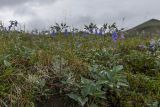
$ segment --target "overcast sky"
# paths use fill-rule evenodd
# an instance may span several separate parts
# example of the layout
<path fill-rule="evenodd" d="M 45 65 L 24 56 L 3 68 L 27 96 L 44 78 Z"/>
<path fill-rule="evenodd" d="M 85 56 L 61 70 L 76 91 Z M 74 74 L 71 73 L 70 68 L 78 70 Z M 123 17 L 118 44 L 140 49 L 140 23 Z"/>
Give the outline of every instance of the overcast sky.
<path fill-rule="evenodd" d="M 2 20 L 5 24 L 7 26 L 9 20 L 17 20 L 21 23 L 26 25 L 27 29 L 37 28 L 40 29 L 47 29 L 48 26 L 52 25 L 56 22 L 66 22 L 71 26 L 73 26 L 78 27 L 91 22 L 98 23 L 96 24 L 100 25 L 106 22 L 111 23 L 115 22 L 121 27 L 130 28 L 134 26 L 152 18 L 160 19 L 160 8 L 159 3 L 160 5 L 160 0 L 0 0 L 0 20 Z M 125 18 L 124 22 L 122 21 L 123 17 L 125 17 Z"/>

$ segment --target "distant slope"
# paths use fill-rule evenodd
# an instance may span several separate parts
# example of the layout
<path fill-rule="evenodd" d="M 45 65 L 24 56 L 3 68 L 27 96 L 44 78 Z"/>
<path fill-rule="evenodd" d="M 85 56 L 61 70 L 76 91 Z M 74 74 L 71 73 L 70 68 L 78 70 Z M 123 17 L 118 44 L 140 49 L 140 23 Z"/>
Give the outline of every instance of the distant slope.
<path fill-rule="evenodd" d="M 127 30 L 127 32 L 132 33 L 132 32 L 136 32 L 143 33 L 141 32 L 155 33 L 160 33 L 160 20 L 155 19 L 151 19 L 151 20 L 145 22 L 131 29 Z"/>

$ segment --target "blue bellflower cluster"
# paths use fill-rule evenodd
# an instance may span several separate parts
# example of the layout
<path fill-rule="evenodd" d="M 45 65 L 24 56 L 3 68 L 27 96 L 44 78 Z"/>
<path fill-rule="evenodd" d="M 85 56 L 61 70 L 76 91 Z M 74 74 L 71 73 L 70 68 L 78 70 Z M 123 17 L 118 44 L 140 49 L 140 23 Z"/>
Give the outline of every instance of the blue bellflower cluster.
<path fill-rule="evenodd" d="M 103 30 L 102 27 L 99 31 L 99 35 L 103 35 Z"/>
<path fill-rule="evenodd" d="M 118 36 L 117 32 L 113 32 L 112 35 L 112 39 L 115 43 L 117 41 L 118 37 Z"/>
<path fill-rule="evenodd" d="M 90 27 L 89 31 L 92 35 L 93 33 L 93 29 L 91 28 Z"/>
<path fill-rule="evenodd" d="M 69 30 L 65 29 L 64 34 L 66 36 L 68 36 L 68 31 Z"/>
<path fill-rule="evenodd" d="M 87 32 L 85 30 L 83 33 L 84 38 L 86 35 L 87 37 Z"/>
<path fill-rule="evenodd" d="M 53 30 L 51 34 L 51 36 L 55 36 L 56 34 L 54 30 Z"/>
<path fill-rule="evenodd" d="M 98 31 L 99 30 L 95 29 L 95 35 L 98 35 Z"/>

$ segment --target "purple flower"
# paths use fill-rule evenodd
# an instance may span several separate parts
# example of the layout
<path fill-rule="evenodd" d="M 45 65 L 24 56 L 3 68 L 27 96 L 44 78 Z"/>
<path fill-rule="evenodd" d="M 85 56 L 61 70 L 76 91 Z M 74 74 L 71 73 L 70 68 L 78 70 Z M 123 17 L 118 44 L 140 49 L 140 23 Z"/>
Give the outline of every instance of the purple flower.
<path fill-rule="evenodd" d="M 87 32 L 85 30 L 83 33 L 84 38 L 86 35 L 87 37 Z"/>
<path fill-rule="evenodd" d="M 55 31 L 52 31 L 51 36 L 55 36 L 56 35 Z"/>
<path fill-rule="evenodd" d="M 103 30 L 102 27 L 99 31 L 99 35 L 103 35 Z"/>
<path fill-rule="evenodd" d="M 118 37 L 118 36 L 117 32 L 113 32 L 112 35 L 112 39 L 115 43 L 117 41 Z"/>
<path fill-rule="evenodd" d="M 93 29 L 91 28 L 90 27 L 89 31 L 92 35 L 93 32 Z"/>
<path fill-rule="evenodd" d="M 66 37 L 67 35 L 68 37 L 68 30 L 66 28 L 64 33 Z"/>
<path fill-rule="evenodd" d="M 98 35 L 98 32 L 96 28 L 95 31 L 95 35 Z"/>

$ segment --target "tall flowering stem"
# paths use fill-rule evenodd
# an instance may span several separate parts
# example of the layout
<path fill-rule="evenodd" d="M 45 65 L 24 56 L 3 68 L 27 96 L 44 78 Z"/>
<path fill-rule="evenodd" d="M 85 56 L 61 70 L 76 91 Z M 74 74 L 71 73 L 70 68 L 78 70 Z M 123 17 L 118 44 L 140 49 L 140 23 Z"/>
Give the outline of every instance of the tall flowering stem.
<path fill-rule="evenodd" d="M 68 36 L 68 31 L 69 30 L 65 29 L 64 34 L 66 36 Z"/>
<path fill-rule="evenodd" d="M 103 34 L 103 29 L 101 27 L 99 30 L 99 35 L 102 36 Z"/>
<path fill-rule="evenodd" d="M 116 31 L 115 30 L 112 34 L 112 39 L 114 43 L 114 48 L 116 48 L 117 41 L 118 39 L 118 35 Z"/>
<path fill-rule="evenodd" d="M 56 36 L 56 32 L 53 30 L 51 34 L 51 36 Z"/>
<path fill-rule="evenodd" d="M 95 29 L 95 35 L 98 35 L 98 29 Z"/>
<path fill-rule="evenodd" d="M 112 35 L 112 39 L 114 43 L 116 43 L 118 38 L 118 36 L 117 32 L 113 32 Z"/>

